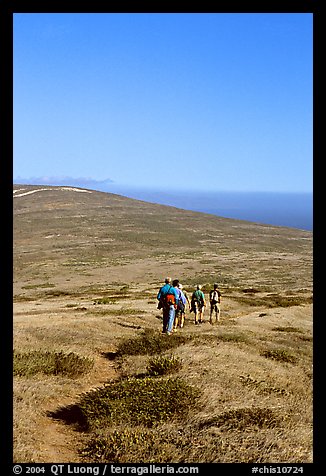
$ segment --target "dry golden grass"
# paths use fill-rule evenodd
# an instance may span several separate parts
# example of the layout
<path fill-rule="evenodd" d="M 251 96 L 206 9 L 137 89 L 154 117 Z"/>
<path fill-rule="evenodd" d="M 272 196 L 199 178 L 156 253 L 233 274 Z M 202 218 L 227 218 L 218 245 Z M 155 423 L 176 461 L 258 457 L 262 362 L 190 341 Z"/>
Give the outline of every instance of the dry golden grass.
<path fill-rule="evenodd" d="M 91 371 L 78 375 L 47 375 L 41 374 L 14 377 L 14 461 L 19 462 L 80 462 L 84 461 L 157 462 L 281 462 L 299 463 L 312 462 L 312 320 L 311 233 L 228 220 L 135 201 L 100 193 L 88 194 L 61 193 L 54 188 L 41 198 L 41 193 L 15 199 L 14 324 L 14 350 L 24 354 L 36 351 L 49 354 L 76 355 L 94 363 Z M 184 419 L 176 418 L 158 422 L 153 428 L 142 423 L 114 421 L 106 428 L 101 427 L 101 422 L 87 433 L 78 431 L 78 409 L 85 395 L 90 403 L 99 388 L 117 382 L 155 380 L 155 388 L 159 388 L 159 381 L 175 377 L 200 393 L 199 406 L 184 403 Z M 189 294 L 197 282 L 204 284 L 206 292 L 214 281 L 219 281 L 222 293 L 221 323 L 213 326 L 206 322 L 200 326 L 193 325 L 193 315 L 188 314 L 185 327 L 173 337 L 173 347 L 165 346 L 160 312 L 156 308 L 156 295 L 164 275 L 179 276 Z M 151 363 L 156 362 L 156 369 L 168 368 L 172 353 L 177 365 L 173 374 L 150 375 Z M 172 263 L 165 251 L 173 236 L 179 246 Z M 147 343 L 138 344 L 144 333 L 150 337 Z"/>

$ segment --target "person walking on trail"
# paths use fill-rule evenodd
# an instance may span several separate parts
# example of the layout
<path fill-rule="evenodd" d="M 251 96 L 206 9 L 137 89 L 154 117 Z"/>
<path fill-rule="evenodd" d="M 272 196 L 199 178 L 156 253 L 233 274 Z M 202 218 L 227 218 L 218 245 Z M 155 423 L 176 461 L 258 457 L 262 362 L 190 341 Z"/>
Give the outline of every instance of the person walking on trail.
<path fill-rule="evenodd" d="M 184 308 L 180 315 L 180 325 L 181 329 L 183 327 L 185 323 L 186 313 L 186 304 L 188 304 L 189 311 L 191 309 L 191 305 L 188 297 L 186 291 L 183 290 L 183 287 L 181 283 L 179 283 L 179 286 L 178 286 L 181 292 L 181 298 L 183 302 Z"/>
<path fill-rule="evenodd" d="M 216 282 L 214 285 L 214 289 L 210 291 L 209 295 L 210 305 L 210 324 L 213 324 L 213 313 L 215 316 L 215 323 L 219 321 L 220 321 L 220 311 L 221 293 L 218 288 L 218 284 Z"/>
<path fill-rule="evenodd" d="M 195 322 L 195 324 L 199 324 L 203 322 L 203 316 L 204 310 L 206 306 L 206 303 L 204 294 L 201 289 L 201 285 L 197 285 L 196 290 L 193 292 L 191 300 L 191 311 L 189 312 L 194 312 Z"/>
<path fill-rule="evenodd" d="M 185 296 L 186 302 L 188 303 L 189 311 L 191 308 L 191 303 L 188 296 L 186 291 L 184 290 L 182 285 L 180 284 L 179 286 L 182 291 L 184 296 Z"/>
<path fill-rule="evenodd" d="M 187 302 L 185 297 L 182 291 L 182 287 L 179 281 L 180 280 L 174 280 L 173 283 L 172 283 L 178 295 L 178 302 L 177 307 L 175 313 L 174 327 L 174 331 L 176 331 L 178 327 L 182 328 L 184 324 L 184 320 L 185 308 Z"/>
<path fill-rule="evenodd" d="M 177 306 L 178 302 L 178 295 L 175 288 L 171 284 L 171 277 L 165 278 L 165 283 L 160 289 L 157 295 L 158 302 L 158 309 L 163 309 L 163 333 L 169 335 L 173 332 L 173 328 L 175 316 L 175 310 Z"/>

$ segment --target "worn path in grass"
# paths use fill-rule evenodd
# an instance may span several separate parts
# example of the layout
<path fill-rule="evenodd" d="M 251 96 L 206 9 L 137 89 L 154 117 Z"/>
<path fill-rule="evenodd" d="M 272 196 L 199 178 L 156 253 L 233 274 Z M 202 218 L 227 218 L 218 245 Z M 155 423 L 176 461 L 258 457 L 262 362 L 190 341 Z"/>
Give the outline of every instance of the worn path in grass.
<path fill-rule="evenodd" d="M 95 364 L 87 383 L 81 384 L 77 395 L 72 395 L 68 398 L 64 398 L 50 406 L 43 409 L 45 416 L 43 420 L 43 435 L 40 447 L 40 452 L 43 456 L 45 463 L 56 462 L 68 463 L 81 462 L 80 453 L 84 439 L 82 433 L 75 431 L 70 425 L 65 425 L 62 421 L 51 418 L 48 415 L 58 410 L 58 407 L 66 407 L 74 404 L 81 393 L 87 392 L 93 388 L 103 385 L 106 381 L 114 379 L 118 376 L 114 368 L 106 358 L 100 356 L 96 359 Z"/>

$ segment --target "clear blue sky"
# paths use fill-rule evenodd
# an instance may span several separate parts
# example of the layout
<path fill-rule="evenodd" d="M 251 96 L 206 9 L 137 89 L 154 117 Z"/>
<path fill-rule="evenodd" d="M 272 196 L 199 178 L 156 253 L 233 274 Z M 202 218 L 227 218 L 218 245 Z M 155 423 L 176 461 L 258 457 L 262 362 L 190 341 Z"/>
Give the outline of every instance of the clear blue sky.
<path fill-rule="evenodd" d="M 311 13 L 223 14 L 214 13 L 90 14 L 27 14 L 14 14 L 14 179 L 36 177 L 85 177 L 97 180 L 111 179 L 118 185 L 133 185 L 172 189 L 180 187 L 191 190 L 270 191 L 312 192 L 312 115 L 313 97 L 312 74 L 313 60 L 312 29 L 313 17 Z"/>

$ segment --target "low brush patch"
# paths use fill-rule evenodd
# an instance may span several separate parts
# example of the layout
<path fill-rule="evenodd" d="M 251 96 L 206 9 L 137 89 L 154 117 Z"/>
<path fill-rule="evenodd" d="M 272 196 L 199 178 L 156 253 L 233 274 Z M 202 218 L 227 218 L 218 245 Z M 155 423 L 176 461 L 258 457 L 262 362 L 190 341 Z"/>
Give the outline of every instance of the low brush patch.
<path fill-rule="evenodd" d="M 151 330 L 146 330 L 141 336 L 134 338 L 124 340 L 118 345 L 117 353 L 119 356 L 126 355 L 152 355 L 159 354 L 185 343 L 191 339 L 191 337 L 179 334 L 180 335 L 173 334 L 170 336 L 163 335 Z"/>
<path fill-rule="evenodd" d="M 266 408 L 239 408 L 237 409 L 233 409 L 200 423 L 199 427 L 201 428 L 213 426 L 221 427 L 221 429 L 230 430 L 234 429 L 241 430 L 245 430 L 249 427 L 255 426 L 261 429 L 264 428 L 274 428 L 280 424 L 284 419 L 284 417 L 278 416 L 273 410 Z"/>
<path fill-rule="evenodd" d="M 252 430 L 259 434 L 259 430 L 267 430 L 281 427 L 286 417 L 269 408 L 238 408 L 200 422 L 196 427 L 171 426 L 163 425 L 150 428 L 144 426 L 128 427 L 121 425 L 114 428 L 97 429 L 92 435 L 82 453 L 83 458 L 87 461 L 97 462 L 130 463 L 180 463 L 197 461 L 204 462 L 222 462 L 227 455 L 228 451 L 237 454 L 238 462 L 247 462 L 248 454 L 242 455 L 243 448 L 238 449 L 239 453 L 229 445 L 232 432 L 247 434 Z M 209 432 L 214 431 L 214 427 L 218 429 L 218 434 Z"/>
<path fill-rule="evenodd" d="M 180 378 L 158 379 L 149 377 L 139 378 L 132 377 L 108 384 L 103 387 L 83 395 L 77 406 L 80 417 L 80 424 L 86 431 L 102 428 L 116 424 L 142 425 L 148 427 L 152 427 L 172 419 L 181 420 L 186 419 L 189 411 L 195 407 L 200 395 L 197 389 L 189 385 Z"/>
<path fill-rule="evenodd" d="M 149 462 L 148 456 L 158 437 L 152 431 L 145 428 L 128 429 L 119 429 L 106 431 L 104 434 L 97 434 L 91 438 L 85 449 L 83 450 L 82 455 L 94 462 L 101 462 L 108 461 L 116 463 L 125 462 L 132 463 Z"/>
<path fill-rule="evenodd" d="M 291 394 L 288 390 L 274 386 L 267 382 L 263 380 L 258 380 L 249 375 L 245 376 L 244 375 L 240 375 L 240 379 L 243 384 L 258 391 L 259 393 L 266 394 L 270 394 L 272 393 L 277 394 L 281 396 L 287 396 Z"/>
<path fill-rule="evenodd" d="M 172 355 L 162 356 L 155 357 L 149 360 L 147 367 L 147 371 L 148 375 L 153 376 L 159 376 L 168 374 L 176 372 L 182 368 L 182 362 L 180 358 L 176 356 Z"/>
<path fill-rule="evenodd" d="M 242 304 L 246 304 L 250 306 L 255 306 L 259 307 L 262 306 L 270 308 L 282 307 L 283 308 L 302 305 L 312 303 L 312 297 L 302 296 L 292 296 L 276 294 L 271 294 L 264 296 L 258 296 L 253 293 L 247 291 L 244 296 L 240 297 L 234 296 L 231 298 Z"/>
<path fill-rule="evenodd" d="M 28 285 L 22 286 L 22 289 L 29 289 L 46 288 L 51 288 L 55 287 L 55 285 L 51 283 L 42 283 L 44 284 L 40 284 Z"/>
<path fill-rule="evenodd" d="M 152 428 L 141 427 L 128 428 L 121 426 L 114 429 L 107 429 L 95 432 L 82 452 L 82 456 L 87 460 L 94 462 L 135 463 L 161 463 L 176 462 L 180 461 L 185 462 L 189 449 L 193 448 L 194 436 L 191 431 L 185 431 L 181 428 L 176 427 L 175 429 L 165 428 L 164 426 Z"/>
<path fill-rule="evenodd" d="M 285 332 L 289 332 L 302 333 L 302 330 L 298 328 L 290 326 L 279 326 L 271 329 L 274 331 Z"/>
<path fill-rule="evenodd" d="M 29 377 L 39 373 L 42 373 L 46 375 L 62 375 L 70 377 L 76 377 L 89 372 L 92 368 L 94 364 L 93 360 L 85 357 L 82 357 L 72 352 L 66 354 L 62 352 L 39 351 L 37 350 L 25 353 L 14 352 L 14 362 L 13 364 L 14 376 L 22 376 Z"/>
<path fill-rule="evenodd" d="M 104 297 L 100 298 L 94 299 L 93 303 L 94 305 L 101 304 L 107 305 L 108 304 L 114 304 L 116 303 L 116 299 L 112 299 L 111 297 Z"/>
<path fill-rule="evenodd" d="M 274 350 L 267 350 L 261 353 L 261 355 L 267 358 L 281 362 L 291 363 L 294 364 L 297 362 L 297 358 L 292 354 L 286 350 L 282 349 L 276 349 Z"/>
<path fill-rule="evenodd" d="M 99 463 L 108 461 L 116 463 L 163 463 L 185 461 L 186 453 L 186 448 L 192 448 L 193 439 L 191 434 L 186 434 L 180 429 L 169 429 L 162 427 L 150 429 L 145 427 L 139 427 L 131 428 L 119 427 L 113 430 L 109 429 L 95 432 L 82 453 L 83 457 L 90 461 Z"/>
<path fill-rule="evenodd" d="M 242 342 L 247 343 L 249 339 L 248 338 L 246 335 L 239 333 L 226 333 L 219 335 L 218 340 L 224 342 L 236 342 L 234 343 Z"/>
<path fill-rule="evenodd" d="M 61 290 L 55 290 L 51 291 L 47 291 L 44 293 L 45 297 L 49 297 L 49 298 L 53 297 L 57 297 L 66 296 L 74 295 L 77 293 L 70 293 L 69 291 Z"/>

